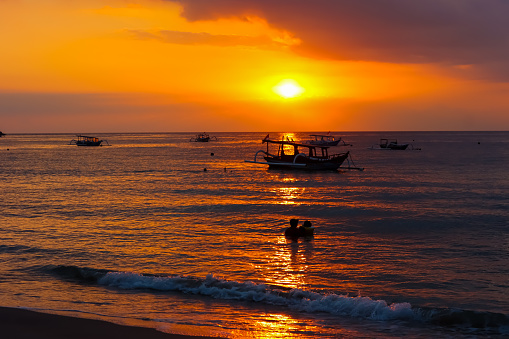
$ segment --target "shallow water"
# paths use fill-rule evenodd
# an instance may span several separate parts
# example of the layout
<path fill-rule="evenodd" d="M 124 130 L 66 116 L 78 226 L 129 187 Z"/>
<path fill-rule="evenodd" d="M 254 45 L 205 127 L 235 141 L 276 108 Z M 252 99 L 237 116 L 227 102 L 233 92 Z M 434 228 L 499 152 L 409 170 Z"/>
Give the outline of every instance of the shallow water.
<path fill-rule="evenodd" d="M 333 148 L 338 152 L 349 150 L 356 165 L 366 168 L 362 171 L 314 172 L 309 173 L 275 170 L 243 162 L 252 159 L 266 133 L 216 133 L 218 141 L 206 143 L 189 142 L 192 133 L 135 134 L 102 134 L 111 147 L 79 147 L 67 145 L 73 135 L 9 135 L 0 139 L 0 180 L 2 184 L 0 236 L 0 299 L 3 306 L 24 307 L 152 327 L 172 333 L 203 334 L 230 337 L 360 337 L 501 336 L 509 334 L 509 132 L 369 132 L 341 134 L 344 139 L 355 146 Z M 282 236 L 290 218 L 313 221 L 316 237 L 292 242 Z M 384 151 L 368 149 L 383 136 L 409 142 L 422 150 Z M 308 133 L 294 133 L 294 140 L 307 139 Z"/>

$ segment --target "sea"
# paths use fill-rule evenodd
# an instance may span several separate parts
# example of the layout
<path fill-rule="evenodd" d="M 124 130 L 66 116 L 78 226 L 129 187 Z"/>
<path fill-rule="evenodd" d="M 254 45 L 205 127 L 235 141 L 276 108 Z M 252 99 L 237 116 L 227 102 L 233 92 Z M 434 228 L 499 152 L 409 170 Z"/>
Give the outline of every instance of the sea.
<path fill-rule="evenodd" d="M 204 143 L 191 141 L 197 133 L 109 133 L 91 134 L 105 141 L 103 147 L 78 147 L 70 143 L 75 134 L 8 134 L 0 139 L 0 305 L 63 315 L 104 320 L 121 324 L 149 327 L 169 333 L 228 338 L 498 338 L 509 337 L 509 132 L 329 132 L 353 146 L 330 147 L 329 153 L 351 152 L 348 165 L 362 170 L 341 168 L 337 171 L 313 172 L 268 169 L 266 165 L 245 162 L 267 147 L 262 142 L 268 133 L 271 139 L 309 140 L 311 132 L 287 133 L 265 131 L 254 133 L 210 133 L 214 140 Z M 315 228 L 314 237 L 288 241 L 283 235 L 291 219 L 309 220 Z M 411 143 L 407 150 L 378 150 L 380 138 L 395 138 L 401 143 Z"/>

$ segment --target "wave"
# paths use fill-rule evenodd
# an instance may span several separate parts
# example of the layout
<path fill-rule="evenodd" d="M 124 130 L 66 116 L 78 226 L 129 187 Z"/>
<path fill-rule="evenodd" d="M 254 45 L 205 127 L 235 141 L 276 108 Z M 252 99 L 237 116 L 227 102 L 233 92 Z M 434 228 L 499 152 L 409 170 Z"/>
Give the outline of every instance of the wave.
<path fill-rule="evenodd" d="M 167 291 L 206 296 L 222 300 L 250 301 L 254 302 L 287 307 L 293 310 L 312 313 L 323 312 L 328 314 L 381 321 L 397 320 L 414 321 L 447 327 L 458 327 L 494 330 L 499 333 L 509 334 L 509 316 L 500 313 L 484 312 L 456 309 L 423 308 L 413 307 L 408 303 L 394 303 L 390 304 L 383 300 L 377 300 L 367 297 L 358 296 L 354 297 L 332 293 L 317 292 L 298 289 L 293 289 L 262 283 L 229 281 L 210 274 L 203 278 L 175 275 L 171 276 L 144 274 L 70 266 L 46 266 L 46 270 L 64 279 L 70 279 L 83 283 L 91 283 L 112 288 L 127 290 L 140 290 Z"/>

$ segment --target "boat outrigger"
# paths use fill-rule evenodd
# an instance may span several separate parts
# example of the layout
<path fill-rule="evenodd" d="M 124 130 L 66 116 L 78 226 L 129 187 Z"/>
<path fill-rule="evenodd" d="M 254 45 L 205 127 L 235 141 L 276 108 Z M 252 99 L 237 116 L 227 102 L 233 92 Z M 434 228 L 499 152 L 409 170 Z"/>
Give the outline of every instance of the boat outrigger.
<path fill-rule="evenodd" d="M 261 142 L 267 144 L 267 150 L 259 150 L 254 157 L 254 161 L 249 160 L 245 160 L 245 162 L 268 165 L 270 168 L 306 170 L 310 171 L 323 170 L 334 171 L 340 169 L 350 169 L 363 170 L 363 168 L 355 167 L 350 156 L 350 152 L 328 155 L 329 146 L 324 146 L 305 144 L 295 142 L 289 139 L 285 140 L 270 140 L 268 135 Z M 276 155 L 269 152 L 269 144 L 278 145 L 278 150 Z M 265 161 L 258 161 L 257 158 L 260 153 L 264 154 Z M 308 149 L 306 153 L 300 152 L 298 148 L 303 148 Z M 349 162 L 347 167 L 340 167 L 345 161 Z"/>
<path fill-rule="evenodd" d="M 101 140 L 96 137 L 87 136 L 83 135 L 77 135 L 77 140 L 74 139 L 69 142 L 69 144 L 75 144 L 78 146 L 102 146 L 102 143 L 105 142 L 109 145 L 109 143 L 105 140 Z"/>
<path fill-rule="evenodd" d="M 306 142 L 313 145 L 326 146 L 336 146 L 341 142 L 340 146 L 352 146 L 352 144 L 349 144 L 344 141 L 341 137 L 337 139 L 329 134 L 324 135 L 318 134 L 309 135 L 314 138 L 314 140 L 310 140 Z"/>

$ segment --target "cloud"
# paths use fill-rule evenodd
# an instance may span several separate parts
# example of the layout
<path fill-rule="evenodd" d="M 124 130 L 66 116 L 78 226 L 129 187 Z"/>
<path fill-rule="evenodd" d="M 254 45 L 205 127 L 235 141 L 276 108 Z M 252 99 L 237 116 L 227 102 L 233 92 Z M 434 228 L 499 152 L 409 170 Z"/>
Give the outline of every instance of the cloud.
<path fill-rule="evenodd" d="M 137 39 L 148 40 L 157 40 L 166 43 L 185 45 L 200 45 L 229 46 L 254 46 L 264 48 L 274 48 L 288 46 L 285 44 L 274 40 L 267 36 L 258 36 L 254 37 L 250 36 L 234 35 L 216 35 L 203 32 L 199 33 L 165 30 L 161 30 L 156 32 L 152 32 L 140 30 L 128 30 L 126 31 Z"/>
<path fill-rule="evenodd" d="M 212 20 L 228 17 L 240 17 L 261 16 L 273 27 L 291 32 L 297 38 L 301 40 L 301 44 L 293 46 L 294 51 L 309 57 L 342 60 L 360 60 L 399 63 L 433 63 L 447 66 L 466 65 L 475 65 L 475 76 L 498 78 L 509 82 L 509 76 L 506 65 L 509 55 L 509 0 L 433 0 L 419 1 L 397 0 L 268 0 L 178 0 L 183 6 L 182 16 L 191 21 L 202 20 Z"/>

